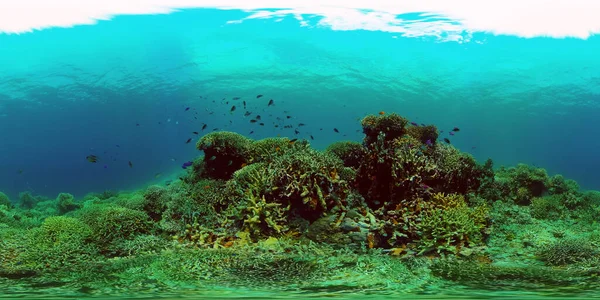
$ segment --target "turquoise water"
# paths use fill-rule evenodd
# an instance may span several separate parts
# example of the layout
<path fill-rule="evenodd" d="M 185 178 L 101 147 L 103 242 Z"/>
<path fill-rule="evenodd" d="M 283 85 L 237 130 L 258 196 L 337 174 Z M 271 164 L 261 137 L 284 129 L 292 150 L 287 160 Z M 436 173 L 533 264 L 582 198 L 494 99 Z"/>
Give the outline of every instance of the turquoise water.
<path fill-rule="evenodd" d="M 293 129 L 253 126 L 244 118 L 242 108 L 229 115 L 230 104 L 221 103 L 224 97 L 240 97 L 248 102 L 249 110 L 262 111 L 270 98 L 278 104 L 268 112 L 277 115 L 287 111 L 297 121 L 307 124 L 298 137 L 303 138 L 313 135 L 312 145 L 320 149 L 337 140 L 361 140 L 357 119 L 366 113 L 395 112 L 421 123 L 434 123 L 443 130 L 458 126 L 463 130 L 451 140 L 454 145 L 481 160 L 493 158 L 497 165 L 534 164 L 576 180 L 585 188 L 599 188 L 595 170 L 600 167 L 596 153 L 600 140 L 593 138 L 595 120 L 600 113 L 597 103 L 599 92 L 600 40 L 594 36 L 587 40 L 574 39 L 524 38 L 478 34 L 469 43 L 437 42 L 431 38 L 393 38 L 391 33 L 367 31 L 333 31 L 325 27 L 301 27 L 291 15 L 278 22 L 271 20 L 248 20 L 240 24 L 226 24 L 250 14 L 241 11 L 191 10 L 166 15 L 122 16 L 90 26 L 48 29 L 25 34 L 0 36 L 0 116 L 0 132 L 6 141 L 1 149 L 2 165 L 0 176 L 3 191 L 11 195 L 30 189 L 40 194 L 53 195 L 66 191 L 79 196 L 91 191 L 138 188 L 153 180 L 156 173 L 167 174 L 175 172 L 182 163 L 198 155 L 193 146 L 184 144 L 201 123 L 218 128 L 248 133 L 253 129 L 255 138 L 277 135 L 296 137 Z M 93 151 L 109 164 L 90 165 L 84 158 Z M 192 106 L 198 113 L 198 120 L 183 110 Z M 334 134 L 333 127 L 344 128 L 342 134 Z M 257 94 L 265 94 L 265 99 L 255 99 Z M 208 115 L 206 109 L 215 110 L 214 115 Z M 131 159 L 134 169 L 126 165 Z"/>
<path fill-rule="evenodd" d="M 481 163 L 492 157 L 495 167 L 525 163 L 577 181 L 583 190 L 600 190 L 598 120 L 600 116 L 600 36 L 593 35 L 587 39 L 539 37 L 529 38 L 480 32 L 458 32 L 459 39 L 444 39 L 448 34 L 416 36 L 373 30 L 336 30 L 319 24 L 322 16 L 304 16 L 308 26 L 301 26 L 293 15 L 231 22 L 253 15 L 245 10 L 189 9 L 168 14 L 120 16 L 91 25 L 46 29 L 20 34 L 0 34 L 0 136 L 4 137 L 0 151 L 0 189 L 16 204 L 24 191 L 52 199 L 61 192 L 70 193 L 83 204 L 85 194 L 109 191 L 132 191 L 180 179 L 183 163 L 196 159 L 201 153 L 194 147 L 198 138 L 212 131 L 234 131 L 254 139 L 278 136 L 308 140 L 312 147 L 320 150 L 337 141 L 363 141 L 360 121 L 366 114 L 397 113 L 417 123 L 434 124 L 442 131 L 439 139 L 448 138 L 455 147 L 474 156 Z M 357 277 L 325 287 L 310 283 L 287 286 L 283 290 L 209 285 L 189 286 L 169 285 L 155 264 L 140 272 L 152 279 L 128 290 L 122 280 L 120 288 L 101 290 L 97 285 L 89 295 L 75 281 L 48 287 L 21 280 L 19 284 L 0 276 L 1 297 L 102 297 L 102 292 L 127 298 L 314 298 L 323 297 L 342 298 L 406 296 L 416 299 L 539 298 L 544 296 L 597 297 L 591 271 L 581 291 L 571 294 L 568 287 L 536 282 L 489 290 L 487 285 L 454 284 L 416 272 L 406 285 L 383 279 L 383 271 L 361 285 Z M 426 22 L 439 20 L 416 13 L 398 17 Z M 86 159 L 90 154 L 99 157 L 95 164 Z M 256 123 L 249 122 L 257 113 L 263 117 Z M 556 228 L 569 228 L 574 225 L 566 221 Z M 461 129 L 453 135 L 448 135 L 455 126 Z M 292 128 L 279 127 L 285 120 Z"/>

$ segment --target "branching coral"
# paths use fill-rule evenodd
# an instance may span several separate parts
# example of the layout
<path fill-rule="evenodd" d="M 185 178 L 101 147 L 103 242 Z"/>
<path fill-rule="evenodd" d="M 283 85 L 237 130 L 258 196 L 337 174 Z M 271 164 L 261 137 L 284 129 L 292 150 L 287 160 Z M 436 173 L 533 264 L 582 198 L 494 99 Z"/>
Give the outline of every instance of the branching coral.
<path fill-rule="evenodd" d="M 7 207 L 7 208 L 11 208 L 12 206 L 11 202 L 7 195 L 1 192 L 0 193 L 0 205 L 3 205 Z"/>
<path fill-rule="evenodd" d="M 380 139 L 380 134 L 384 134 L 384 141 L 390 141 L 402 136 L 407 133 L 405 126 L 408 124 L 408 120 L 394 113 L 387 115 L 368 115 L 361 120 L 361 124 L 363 128 L 363 133 L 365 134 L 364 143 L 366 146 L 376 142 Z"/>
<path fill-rule="evenodd" d="M 196 144 L 197 149 L 204 151 L 204 156 L 205 172 L 210 178 L 217 179 L 229 179 L 234 172 L 239 169 L 248 162 L 250 152 L 251 140 L 237 133 L 231 132 L 221 131 L 210 133 L 202 137 Z"/>
<path fill-rule="evenodd" d="M 98 250 L 88 242 L 92 235 L 92 231 L 89 226 L 77 219 L 63 216 L 48 217 L 39 229 L 37 228 L 31 232 L 28 241 L 29 245 L 25 260 L 35 263 L 34 269 L 54 269 L 70 267 L 75 264 L 81 264 L 95 256 Z"/>
<path fill-rule="evenodd" d="M 334 155 L 343 161 L 344 166 L 357 170 L 364 159 L 366 152 L 364 147 L 360 143 L 351 141 L 340 141 L 334 143 L 327 147 L 326 152 L 330 153 Z"/>
<path fill-rule="evenodd" d="M 102 253 L 110 256 L 115 255 L 119 255 L 122 253 L 113 253 L 113 245 L 124 240 L 133 239 L 136 235 L 150 233 L 153 226 L 149 221 L 148 215 L 144 212 L 130 209 L 113 205 L 91 205 L 78 211 L 78 215 L 82 222 L 88 225 L 91 230 L 91 239 L 100 249 Z"/>

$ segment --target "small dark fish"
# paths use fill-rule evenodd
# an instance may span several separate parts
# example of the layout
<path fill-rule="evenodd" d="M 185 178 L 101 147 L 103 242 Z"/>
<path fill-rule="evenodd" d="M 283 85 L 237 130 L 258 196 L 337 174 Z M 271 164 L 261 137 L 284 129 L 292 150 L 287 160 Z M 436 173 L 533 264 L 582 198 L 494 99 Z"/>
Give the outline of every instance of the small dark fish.
<path fill-rule="evenodd" d="M 451 130 L 455 132 L 457 132 L 461 130 L 457 127 L 455 127 Z"/>
<path fill-rule="evenodd" d="M 94 155 L 90 155 L 86 156 L 86 159 L 88 162 L 95 163 L 98 161 L 98 157 Z"/>
<path fill-rule="evenodd" d="M 263 97 L 263 96 L 264 95 L 260 94 L 256 96 L 257 99 Z"/>
<path fill-rule="evenodd" d="M 258 121 L 254 119 L 252 119 L 251 118 L 250 123 L 255 123 Z"/>
<path fill-rule="evenodd" d="M 182 168 L 185 169 L 188 167 L 192 166 L 193 164 L 194 163 L 190 161 L 186 161 L 188 162 L 184 162 L 182 165 Z"/>
<path fill-rule="evenodd" d="M 298 139 L 296 138 L 293 139 L 288 142 L 291 144 L 295 143 Z"/>
<path fill-rule="evenodd" d="M 228 105 L 229 103 L 229 101 L 226 101 L 225 104 Z"/>
<path fill-rule="evenodd" d="M 235 105 L 231 107 L 230 112 L 234 112 L 236 110 L 236 106 Z"/>
<path fill-rule="evenodd" d="M 189 107 L 187 107 L 186 106 L 185 111 L 187 111 L 191 108 Z"/>
<path fill-rule="evenodd" d="M 339 130 L 336 128 L 333 129 L 334 132 L 339 133 Z"/>
<path fill-rule="evenodd" d="M 233 97 L 232 100 L 238 100 L 242 97 Z"/>
<path fill-rule="evenodd" d="M 103 168 L 106 169 L 109 167 L 106 165 L 104 165 Z"/>
<path fill-rule="evenodd" d="M 285 125 L 284 128 L 289 129 L 289 128 L 293 128 L 293 126 L 291 125 Z"/>
<path fill-rule="evenodd" d="M 243 106 L 245 110 L 246 108 L 246 101 L 243 101 Z"/>
<path fill-rule="evenodd" d="M 254 132 L 255 131 L 250 131 L 249 134 L 253 134 Z"/>
<path fill-rule="evenodd" d="M 197 135 L 200 133 L 196 131 L 191 132 L 196 135 Z"/>
<path fill-rule="evenodd" d="M 128 164 L 130 168 L 133 168 L 133 163 L 130 161 L 128 161 Z"/>
<path fill-rule="evenodd" d="M 136 123 L 136 126 L 140 126 L 140 124 L 138 123 Z"/>
<path fill-rule="evenodd" d="M 455 132 L 454 131 L 450 131 L 449 134 L 449 135 L 453 135 L 451 136 L 455 135 Z"/>
<path fill-rule="evenodd" d="M 266 124 L 262 123 L 259 123 L 260 126 L 264 126 Z"/>
<path fill-rule="evenodd" d="M 445 140 L 443 141 L 447 143 L 450 144 L 450 140 L 447 138 L 442 139 Z"/>
<path fill-rule="evenodd" d="M 420 125 L 425 127 L 426 125 L 423 123 L 420 124 Z"/>
<path fill-rule="evenodd" d="M 186 142 L 186 144 L 189 144 L 192 140 L 192 138 L 189 138 Z"/>
<path fill-rule="evenodd" d="M 275 123 L 274 127 L 277 128 L 280 126 L 276 124 Z"/>
<path fill-rule="evenodd" d="M 259 115 L 258 114 L 255 118 L 257 119 L 255 120 L 261 120 L 261 116 Z"/>
<path fill-rule="evenodd" d="M 288 119 L 292 118 L 292 117 L 288 115 L 288 116 L 285 117 Z"/>
<path fill-rule="evenodd" d="M 476 146 L 472 146 L 471 149 L 476 149 L 477 147 Z"/>
<path fill-rule="evenodd" d="M 114 146 L 119 147 L 121 146 L 117 144 L 117 145 Z"/>
<path fill-rule="evenodd" d="M 298 126 L 299 127 L 305 126 L 305 124 L 303 123 L 299 123 Z"/>
<path fill-rule="evenodd" d="M 416 126 L 420 126 L 415 122 L 410 122 L 411 125 Z"/>
<path fill-rule="evenodd" d="M 17 172 L 18 174 L 22 174 L 23 172 L 23 170 L 18 170 Z"/>
<path fill-rule="evenodd" d="M 212 131 L 217 131 L 220 129 L 218 128 L 213 128 Z"/>
<path fill-rule="evenodd" d="M 269 103 L 268 101 L 268 106 L 270 106 L 274 105 L 274 100 L 272 99 L 270 99 Z"/>
<path fill-rule="evenodd" d="M 311 140 L 314 140 L 314 138 L 311 134 L 310 136 Z"/>
<path fill-rule="evenodd" d="M 202 131 L 206 129 L 207 128 L 207 124 L 204 124 L 202 127 L 201 131 L 202 129 Z"/>

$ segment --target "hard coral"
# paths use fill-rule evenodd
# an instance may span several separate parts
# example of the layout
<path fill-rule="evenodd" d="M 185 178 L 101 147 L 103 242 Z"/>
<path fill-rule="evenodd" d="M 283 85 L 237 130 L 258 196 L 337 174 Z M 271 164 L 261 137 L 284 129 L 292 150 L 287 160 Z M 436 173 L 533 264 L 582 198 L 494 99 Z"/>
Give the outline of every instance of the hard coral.
<path fill-rule="evenodd" d="M 383 133 L 385 141 L 390 141 L 407 133 L 405 127 L 408 123 L 408 120 L 394 113 L 387 115 L 368 115 L 361 120 L 361 124 L 363 128 L 363 133 L 366 135 L 364 139 L 364 144 L 369 145 L 378 141 L 379 135 Z"/>
<path fill-rule="evenodd" d="M 234 172 L 239 169 L 248 162 L 250 148 L 252 141 L 249 139 L 237 133 L 224 131 L 210 133 L 202 137 L 196 144 L 197 149 L 204 151 L 204 161 L 206 174 L 211 178 L 216 179 L 229 179 Z"/>
<path fill-rule="evenodd" d="M 581 239 L 570 239 L 560 240 L 552 244 L 542 246 L 539 252 L 539 258 L 547 264 L 553 266 L 558 266 L 570 264 L 583 261 L 591 258 L 598 254 L 594 246 L 588 241 Z"/>
<path fill-rule="evenodd" d="M 327 147 L 326 152 L 330 153 L 334 155 L 343 161 L 344 166 L 357 170 L 364 158 L 366 153 L 365 149 L 360 143 L 351 141 L 339 141 L 334 143 Z"/>
<path fill-rule="evenodd" d="M 431 144 L 431 145 L 435 144 L 438 138 L 439 133 L 436 127 L 432 125 L 425 126 L 411 126 L 407 128 L 407 134 L 413 137 L 419 141 L 424 144 Z"/>
<path fill-rule="evenodd" d="M 91 259 L 96 255 L 97 249 L 88 243 L 92 233 L 90 227 L 76 218 L 61 216 L 54 217 L 48 217 L 40 227 L 33 230 L 30 235 L 28 241 L 29 245 L 26 254 L 26 261 L 33 264 L 35 269 L 52 270 L 62 268 L 69 268 L 76 264 L 82 264 Z"/>
<path fill-rule="evenodd" d="M 11 202 L 7 195 L 1 192 L 0 193 L 0 205 L 3 205 L 9 208 L 13 207 L 12 206 Z"/>

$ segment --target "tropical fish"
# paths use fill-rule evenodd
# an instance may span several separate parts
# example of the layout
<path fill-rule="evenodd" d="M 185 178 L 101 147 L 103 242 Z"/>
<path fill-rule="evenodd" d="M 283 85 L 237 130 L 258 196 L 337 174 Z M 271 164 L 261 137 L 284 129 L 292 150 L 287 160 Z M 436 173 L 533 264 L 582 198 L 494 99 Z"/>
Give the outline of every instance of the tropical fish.
<path fill-rule="evenodd" d="M 433 144 L 431 140 L 429 139 L 427 140 L 426 140 L 425 144 L 428 146 L 432 146 Z"/>
<path fill-rule="evenodd" d="M 130 168 L 133 168 L 133 163 L 130 161 L 128 161 L 128 164 Z"/>
<path fill-rule="evenodd" d="M 257 99 L 263 97 L 263 96 L 264 95 L 260 94 L 256 96 Z"/>
<path fill-rule="evenodd" d="M 200 133 L 196 131 L 191 132 L 196 135 L 197 135 Z"/>
<path fill-rule="evenodd" d="M 295 134 L 299 134 L 300 133 L 296 128 L 295 130 Z"/>
<path fill-rule="evenodd" d="M 457 132 L 461 130 L 457 127 L 455 127 L 451 130 L 455 132 Z"/>
<path fill-rule="evenodd" d="M 230 112 L 234 112 L 236 110 L 236 106 L 235 105 L 231 107 Z"/>
<path fill-rule="evenodd" d="M 269 103 L 268 101 L 268 106 L 270 106 L 274 105 L 274 100 L 272 99 L 270 99 Z"/>
<path fill-rule="evenodd" d="M 314 140 L 314 138 L 311 134 L 310 136 L 311 140 Z"/>
<path fill-rule="evenodd" d="M 447 138 L 442 139 L 447 143 L 450 144 L 450 140 Z"/>
<path fill-rule="evenodd" d="M 455 132 L 454 131 L 450 131 L 449 134 L 449 135 L 453 135 L 451 136 L 455 135 Z"/>
<path fill-rule="evenodd" d="M 339 130 L 337 128 L 333 128 L 333 130 L 334 132 L 339 133 Z"/>
<path fill-rule="evenodd" d="M 86 159 L 88 162 L 95 163 L 98 161 L 98 157 L 95 155 L 90 155 L 86 156 Z"/>
<path fill-rule="evenodd" d="M 185 111 L 187 111 L 191 108 L 189 107 L 187 107 L 186 106 Z"/>
<path fill-rule="evenodd" d="M 257 119 L 255 120 L 261 120 L 261 116 L 259 115 L 258 114 L 255 118 Z"/>
<path fill-rule="evenodd" d="M 299 123 L 298 126 L 299 127 L 305 126 L 305 124 L 303 123 Z"/>
<path fill-rule="evenodd" d="M 259 123 L 260 126 L 264 126 L 266 124 L 262 123 Z"/>
<path fill-rule="evenodd" d="M 419 126 L 420 125 L 415 122 L 410 122 L 411 125 L 415 126 Z"/>
<path fill-rule="evenodd" d="M 192 140 L 192 138 L 189 138 L 186 142 L 186 144 L 189 144 Z"/>
<path fill-rule="evenodd" d="M 246 108 L 246 101 L 243 101 L 243 106 L 245 110 Z"/>
<path fill-rule="evenodd" d="M 238 100 L 242 97 L 233 97 L 232 100 Z"/>
<path fill-rule="evenodd" d="M 202 129 L 202 131 L 206 129 L 207 128 L 207 124 L 204 124 L 202 127 L 201 131 Z"/>
<path fill-rule="evenodd" d="M 252 114 L 251 113 L 250 111 L 246 111 L 244 114 L 245 117 L 246 115 L 246 117 Z"/>
<path fill-rule="evenodd" d="M 258 121 L 254 119 L 252 119 L 248 122 L 252 123 L 256 123 Z"/>
<path fill-rule="evenodd" d="M 295 143 L 298 139 L 296 138 L 293 139 L 288 142 L 291 144 Z"/>
<path fill-rule="evenodd" d="M 193 164 L 194 163 L 190 161 L 186 161 L 188 162 L 184 162 L 182 165 L 182 168 L 185 169 L 188 167 L 192 166 Z"/>
<path fill-rule="evenodd" d="M 253 134 L 254 132 L 255 131 L 250 131 L 249 134 Z"/>
<path fill-rule="evenodd" d="M 380 111 L 379 114 L 380 115 L 385 115 L 385 112 L 384 111 Z"/>

